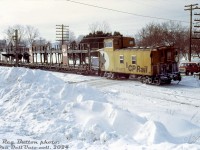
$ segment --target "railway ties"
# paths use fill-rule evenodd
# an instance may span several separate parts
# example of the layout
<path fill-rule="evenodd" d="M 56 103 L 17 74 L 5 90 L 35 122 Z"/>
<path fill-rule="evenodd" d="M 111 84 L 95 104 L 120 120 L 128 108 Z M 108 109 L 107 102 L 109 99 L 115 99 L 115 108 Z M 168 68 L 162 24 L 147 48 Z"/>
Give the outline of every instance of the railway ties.
<path fill-rule="evenodd" d="M 190 106 L 198 108 L 200 107 L 200 98 L 196 97 L 195 97 L 184 95 L 179 94 L 170 92 L 154 90 L 150 88 L 151 89 L 147 88 L 150 86 L 141 86 L 143 85 L 136 87 L 127 87 L 129 88 L 121 87 L 117 87 L 116 90 L 118 90 L 120 92 L 130 94 L 138 95 L 144 98 L 148 98 L 156 100 L 156 103 L 162 101 L 175 103 L 177 104 Z"/>
<path fill-rule="evenodd" d="M 110 86 L 113 86 L 125 83 L 124 81 L 113 80 L 109 80 L 104 78 L 97 78 L 99 79 L 86 80 L 82 81 L 68 82 L 71 84 L 77 84 L 84 83 L 89 86 L 100 89 L 104 88 L 103 89 Z"/>
<path fill-rule="evenodd" d="M 156 88 L 156 89 L 161 87 L 146 85 L 136 81 L 137 82 L 133 82 L 130 80 L 110 80 L 105 78 L 97 77 L 98 78 L 87 80 L 81 81 L 67 82 L 70 84 L 76 84 L 83 83 L 87 84 L 87 85 L 101 90 L 104 91 L 114 90 L 118 92 L 136 95 L 138 95 L 144 98 L 147 97 L 149 97 L 156 100 L 158 103 L 158 101 L 162 101 L 171 102 L 183 105 L 186 105 L 194 107 L 200 107 L 200 100 L 198 97 L 194 97 L 186 95 L 182 95 L 177 93 L 172 93 L 174 92 L 169 93 L 165 91 L 162 91 L 154 90 L 150 87 Z M 44 66 L 40 65 L 36 66 L 36 65 L 33 66 L 29 64 L 30 65 L 24 65 L 23 67 L 31 68 L 34 67 L 39 67 L 40 70 L 42 68 L 45 70 L 62 72 L 62 70 L 54 70 L 57 66 L 58 65 L 52 66 L 46 66 L 48 68 L 43 68 Z M 9 66 L 13 66 L 15 64 L 7 64 L 1 63 L 0 65 L 4 66 L 9 65 Z M 68 70 L 63 70 L 63 72 L 67 72 Z M 73 71 L 74 72 L 78 71 L 75 69 L 74 69 Z M 70 68 L 69 67 L 69 72 L 70 70 L 74 68 Z"/>
<path fill-rule="evenodd" d="M 86 84 L 92 87 L 100 89 L 103 91 L 107 91 L 114 90 L 117 92 L 121 93 L 125 93 L 133 95 L 136 95 L 144 98 L 148 98 L 156 100 L 156 102 L 170 102 L 182 105 L 191 106 L 197 108 L 199 108 L 200 106 L 200 100 L 198 97 L 194 97 L 186 95 L 182 95 L 177 93 L 162 91 L 155 90 L 150 88 L 151 89 L 147 88 L 150 86 L 143 84 L 142 84 L 139 82 L 132 82 L 129 80 L 109 80 L 104 78 L 102 79 L 85 81 Z M 154 88 L 160 88 L 156 86 L 155 86 Z"/>

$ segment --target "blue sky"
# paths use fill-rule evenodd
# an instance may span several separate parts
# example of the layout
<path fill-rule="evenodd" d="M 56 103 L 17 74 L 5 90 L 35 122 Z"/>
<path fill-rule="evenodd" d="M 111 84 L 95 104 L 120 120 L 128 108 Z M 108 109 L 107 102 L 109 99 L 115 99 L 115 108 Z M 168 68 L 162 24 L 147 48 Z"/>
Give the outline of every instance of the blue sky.
<path fill-rule="evenodd" d="M 76 36 L 83 35 L 89 33 L 89 25 L 97 22 L 101 23 L 106 22 L 110 25 L 111 32 L 115 31 L 119 31 L 125 35 L 129 35 L 133 36 L 143 27 L 147 24 L 151 22 L 163 22 L 166 20 L 155 19 L 157 18 L 144 17 L 133 15 L 134 14 L 170 19 L 175 20 L 179 20 L 189 22 L 189 11 L 184 11 L 184 6 L 190 4 L 198 3 L 198 0 L 167 0 L 116 0 L 73 0 L 75 1 L 108 8 L 122 11 L 132 13 L 132 14 L 126 14 L 88 6 L 75 3 L 65 0 L 0 0 L 0 38 L 5 37 L 2 33 L 8 26 L 12 26 L 17 24 L 26 25 L 31 25 L 39 29 L 40 33 L 40 36 L 48 40 L 54 41 L 56 37 L 55 35 L 56 29 L 56 24 L 60 24 L 69 25 L 69 29 L 74 32 Z M 189 26 L 189 24 L 183 22 L 183 25 Z"/>

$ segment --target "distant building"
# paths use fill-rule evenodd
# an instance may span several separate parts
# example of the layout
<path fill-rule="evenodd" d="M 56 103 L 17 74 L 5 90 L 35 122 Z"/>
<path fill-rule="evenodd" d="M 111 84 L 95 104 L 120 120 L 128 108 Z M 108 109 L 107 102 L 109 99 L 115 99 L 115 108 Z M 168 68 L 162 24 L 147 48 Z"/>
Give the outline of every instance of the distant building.
<path fill-rule="evenodd" d="M 6 40 L 0 40 L 0 61 L 5 61 L 6 59 L 6 57 L 1 54 L 4 54 L 6 53 Z"/>
<path fill-rule="evenodd" d="M 81 48 L 84 49 L 97 50 L 103 48 L 104 48 L 104 39 L 111 38 L 113 38 L 115 42 L 115 46 L 116 45 L 118 46 L 116 47 L 120 49 L 126 47 L 126 45 L 128 45 L 135 46 L 135 42 L 134 38 L 128 37 L 123 37 L 122 35 L 120 36 L 113 36 L 97 37 L 85 37 L 81 40 L 80 45 Z M 130 42 L 132 43 L 129 43 Z"/>
<path fill-rule="evenodd" d="M 16 46 L 12 43 L 13 42 L 7 43 L 6 40 L 0 40 L 0 61 L 7 61 L 11 62 L 16 59 L 16 55 L 19 60 L 27 61 L 28 63 L 29 59 L 29 48 L 27 48 L 25 43 L 23 42 L 19 42 L 16 50 Z"/>
<path fill-rule="evenodd" d="M 0 51 L 1 51 L 5 50 L 6 46 L 6 40 L 0 40 Z"/>
<path fill-rule="evenodd" d="M 80 43 L 80 49 L 84 49 L 86 50 L 88 49 L 95 50 L 103 48 L 104 46 L 103 42 L 106 37 L 85 37 L 80 41 L 79 45 Z"/>

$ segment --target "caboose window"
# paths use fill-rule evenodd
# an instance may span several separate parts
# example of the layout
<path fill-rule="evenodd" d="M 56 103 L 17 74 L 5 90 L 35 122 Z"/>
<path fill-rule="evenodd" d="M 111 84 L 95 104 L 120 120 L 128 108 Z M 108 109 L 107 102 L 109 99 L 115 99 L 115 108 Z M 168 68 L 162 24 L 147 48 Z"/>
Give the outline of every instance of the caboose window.
<path fill-rule="evenodd" d="M 128 42 L 130 43 L 128 44 L 133 45 L 134 43 L 134 41 L 132 40 Z"/>
<path fill-rule="evenodd" d="M 171 52 L 169 50 L 167 53 L 167 60 L 171 60 Z"/>
<path fill-rule="evenodd" d="M 105 42 L 104 45 L 106 47 L 112 48 L 113 47 L 113 43 L 111 42 Z"/>
<path fill-rule="evenodd" d="M 120 55 L 120 63 L 123 64 L 124 62 L 124 56 L 122 55 Z"/>
<path fill-rule="evenodd" d="M 132 55 L 132 64 L 136 64 L 136 55 Z"/>

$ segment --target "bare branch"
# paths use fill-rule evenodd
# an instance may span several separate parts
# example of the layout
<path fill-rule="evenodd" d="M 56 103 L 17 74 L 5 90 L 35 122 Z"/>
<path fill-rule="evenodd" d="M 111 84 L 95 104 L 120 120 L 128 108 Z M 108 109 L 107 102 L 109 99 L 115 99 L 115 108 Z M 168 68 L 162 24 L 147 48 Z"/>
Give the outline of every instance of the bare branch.
<path fill-rule="evenodd" d="M 27 39 L 30 46 L 31 44 L 31 47 L 33 43 L 36 38 L 39 37 L 39 33 L 38 29 L 33 27 L 34 26 L 27 25 L 26 28 Z"/>

